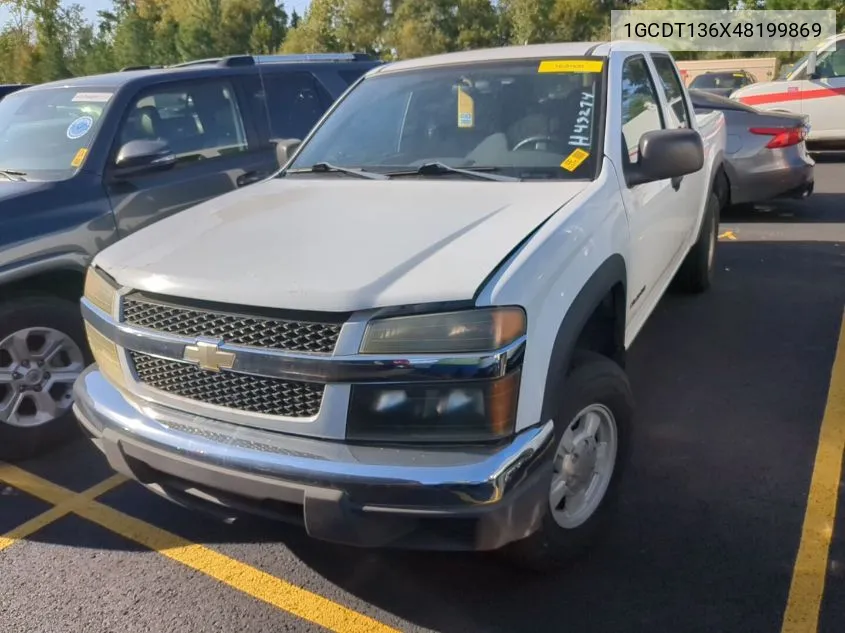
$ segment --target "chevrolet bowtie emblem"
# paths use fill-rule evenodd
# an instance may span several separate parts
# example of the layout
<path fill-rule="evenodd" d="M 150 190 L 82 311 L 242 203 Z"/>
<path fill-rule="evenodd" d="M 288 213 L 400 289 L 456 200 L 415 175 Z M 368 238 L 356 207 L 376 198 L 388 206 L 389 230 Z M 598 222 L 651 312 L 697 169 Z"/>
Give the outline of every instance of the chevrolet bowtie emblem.
<path fill-rule="evenodd" d="M 197 364 L 200 368 L 214 372 L 218 372 L 222 369 L 231 369 L 235 361 L 235 354 L 233 353 L 220 350 L 217 344 L 200 342 L 195 345 L 186 345 L 184 353 L 184 360 Z"/>

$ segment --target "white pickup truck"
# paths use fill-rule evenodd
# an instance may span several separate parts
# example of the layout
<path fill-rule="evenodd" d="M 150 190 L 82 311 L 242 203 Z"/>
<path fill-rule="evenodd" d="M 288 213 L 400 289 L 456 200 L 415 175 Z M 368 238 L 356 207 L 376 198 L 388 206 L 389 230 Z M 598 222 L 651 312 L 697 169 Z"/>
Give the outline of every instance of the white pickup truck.
<path fill-rule="evenodd" d="M 361 546 L 501 550 L 532 569 L 560 565 L 591 542 L 610 515 L 632 430 L 633 399 L 624 368 L 627 349 L 670 284 L 698 293 L 711 285 L 723 184 L 724 120 L 719 112 L 696 119 L 672 58 L 662 49 L 639 42 L 551 44 L 464 52 L 388 64 L 369 72 L 340 99 L 304 140 L 279 143 L 285 167 L 272 178 L 163 220 L 100 252 L 89 271 L 82 308 L 95 362 L 75 383 L 75 414 L 114 468 L 174 501 L 228 517 L 251 513 L 300 522 L 314 538 Z"/>

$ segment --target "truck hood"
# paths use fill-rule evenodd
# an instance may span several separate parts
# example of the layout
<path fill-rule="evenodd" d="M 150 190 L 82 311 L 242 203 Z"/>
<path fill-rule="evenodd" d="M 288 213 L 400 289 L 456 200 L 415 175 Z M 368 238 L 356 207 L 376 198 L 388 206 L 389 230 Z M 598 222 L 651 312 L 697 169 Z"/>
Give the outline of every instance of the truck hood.
<path fill-rule="evenodd" d="M 153 224 L 103 250 L 94 261 L 123 285 L 158 294 L 255 306 L 337 312 L 428 302 L 470 299 L 485 279 L 512 250 L 545 220 L 588 186 L 586 182 L 503 182 L 438 180 L 370 181 L 330 178 L 274 179 L 224 195 Z"/>

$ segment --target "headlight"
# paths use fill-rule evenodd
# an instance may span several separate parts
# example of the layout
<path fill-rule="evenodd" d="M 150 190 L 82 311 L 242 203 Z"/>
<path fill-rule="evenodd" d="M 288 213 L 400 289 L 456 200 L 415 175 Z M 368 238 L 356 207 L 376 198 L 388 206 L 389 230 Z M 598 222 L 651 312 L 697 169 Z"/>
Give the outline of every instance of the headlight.
<path fill-rule="evenodd" d="M 88 343 L 95 361 L 103 375 L 111 382 L 118 386 L 123 385 L 123 374 L 118 349 L 115 343 L 106 337 L 86 322 L 85 326 Z M 84 287 L 84 297 L 95 306 L 110 315 L 114 315 L 118 295 L 116 285 L 100 271 L 96 270 L 93 266 L 87 270 Z"/>
<path fill-rule="evenodd" d="M 504 439 L 513 433 L 520 380 L 518 371 L 496 380 L 481 382 L 461 382 L 441 384 L 352 385 L 346 439 L 409 443 L 440 442 L 474 442 Z"/>
<path fill-rule="evenodd" d="M 525 312 L 520 307 L 504 307 L 465 310 L 461 311 L 387 318 L 373 321 L 367 326 L 360 350 L 361 354 L 402 354 L 457 353 L 490 351 L 503 347 L 525 334 L 526 328 Z"/>
<path fill-rule="evenodd" d="M 117 297 L 117 288 L 103 273 L 91 266 L 87 271 L 84 286 L 84 297 L 94 305 L 110 315 L 114 315 L 114 308 Z"/>

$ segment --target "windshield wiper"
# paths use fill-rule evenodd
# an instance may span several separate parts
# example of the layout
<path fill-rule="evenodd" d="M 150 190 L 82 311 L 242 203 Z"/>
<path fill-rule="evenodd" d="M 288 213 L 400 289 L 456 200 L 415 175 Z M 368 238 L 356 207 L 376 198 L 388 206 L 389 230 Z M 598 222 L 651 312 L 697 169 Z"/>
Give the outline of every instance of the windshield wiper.
<path fill-rule="evenodd" d="M 0 175 L 4 176 L 8 179 L 14 181 L 22 181 L 26 179 L 22 177 L 27 176 L 26 172 L 15 170 L 8 169 L 4 169 L 0 168 Z"/>
<path fill-rule="evenodd" d="M 338 166 L 325 162 L 319 162 L 308 168 L 304 168 L 287 170 L 287 173 L 317 173 L 338 172 L 355 176 L 362 178 L 383 180 L 388 178 L 384 175 L 376 172 L 371 172 L 358 168 L 350 168 Z"/>
<path fill-rule="evenodd" d="M 519 181 L 519 178 L 489 173 L 484 173 L 497 170 L 497 167 L 476 167 L 468 169 L 457 168 L 438 161 L 425 163 L 415 169 L 406 171 L 389 172 L 385 175 L 392 177 L 411 175 L 438 175 L 457 174 L 480 179 L 499 181 Z"/>

